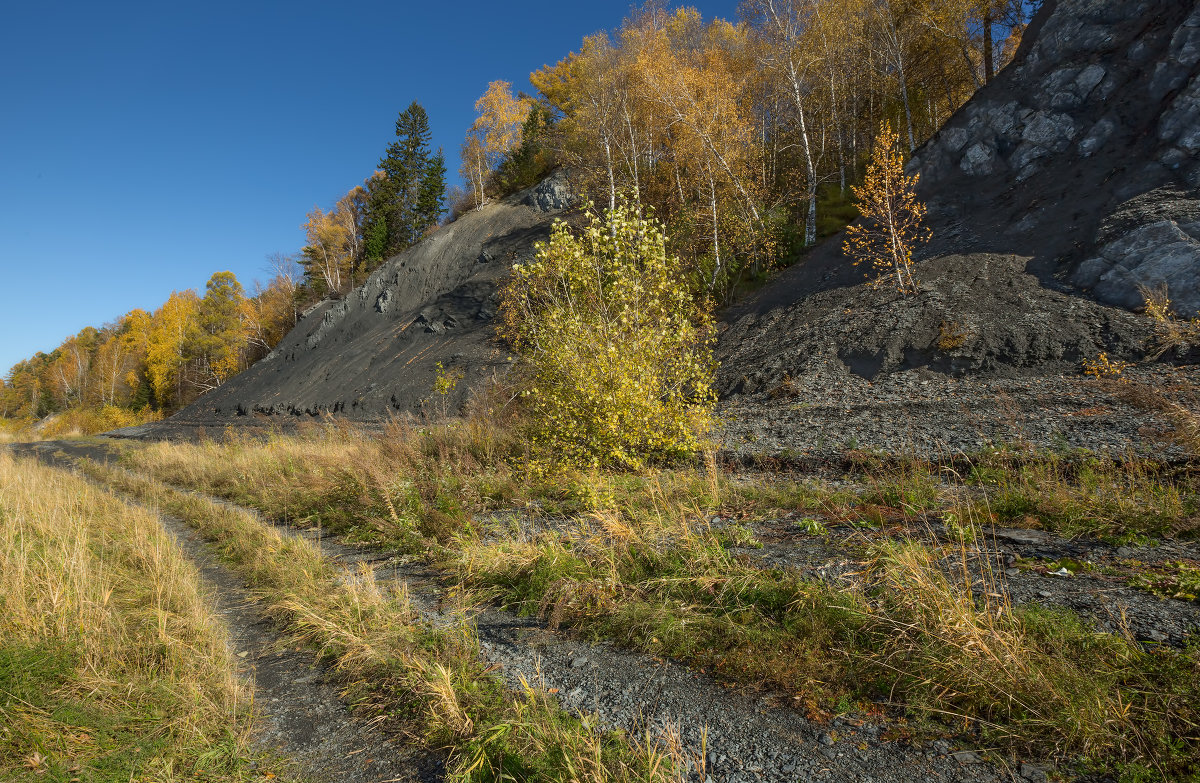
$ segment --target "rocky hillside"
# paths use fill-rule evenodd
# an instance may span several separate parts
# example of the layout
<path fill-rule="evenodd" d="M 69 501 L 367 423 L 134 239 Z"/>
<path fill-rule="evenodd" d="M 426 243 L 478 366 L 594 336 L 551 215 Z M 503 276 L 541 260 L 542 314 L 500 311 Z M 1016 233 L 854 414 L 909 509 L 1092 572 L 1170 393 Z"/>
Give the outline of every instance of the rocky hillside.
<path fill-rule="evenodd" d="M 979 92 L 914 157 L 910 167 L 921 173 L 920 193 L 929 205 L 934 238 L 917 269 L 922 291 L 911 298 L 869 289 L 834 240 L 815 250 L 807 260 L 728 314 L 720 343 L 721 389 L 725 395 L 758 392 L 811 372 L 847 372 L 869 379 L 882 372 L 921 368 L 952 374 L 1022 375 L 1078 369 L 1080 361 L 1104 351 L 1128 359 L 1140 358 L 1147 325 L 1127 310 L 1142 303 L 1137 286 L 1166 284 L 1179 310 L 1191 313 L 1200 305 L 1200 6 L 1169 0 L 1048 0 L 1030 27 L 1015 62 Z"/>
<path fill-rule="evenodd" d="M 1018 254 L 1032 258 L 1034 268 L 1042 277 L 1053 276 L 1087 291 L 1100 301 L 1133 308 L 1142 303 L 1137 284 L 1166 284 L 1180 309 L 1193 315 L 1200 304 L 1200 4 L 1178 0 L 1048 0 L 1029 31 L 1016 63 L 975 96 L 914 158 L 912 165 L 921 171 L 923 193 L 929 198 L 941 252 L 964 249 Z"/>
<path fill-rule="evenodd" d="M 444 402 L 452 410 L 464 400 L 468 390 L 507 361 L 492 343 L 491 319 L 496 311 L 496 284 L 515 260 L 532 255 L 534 243 L 547 239 L 555 216 L 568 206 L 569 192 L 565 177 L 557 174 L 534 188 L 473 211 L 382 265 L 364 284 L 342 300 L 327 300 L 310 310 L 269 356 L 166 421 L 125 434 L 166 433 L 174 428 L 302 419 L 329 413 L 360 421 L 380 421 L 400 412 L 417 411 L 430 403 L 439 361 L 448 373 L 462 373 L 462 380 Z"/>

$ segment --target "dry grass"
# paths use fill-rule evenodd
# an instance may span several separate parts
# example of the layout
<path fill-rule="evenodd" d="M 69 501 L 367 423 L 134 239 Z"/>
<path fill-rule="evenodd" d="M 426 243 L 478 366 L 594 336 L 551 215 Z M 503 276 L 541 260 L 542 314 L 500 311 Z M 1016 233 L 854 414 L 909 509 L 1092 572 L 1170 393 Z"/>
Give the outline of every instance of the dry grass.
<path fill-rule="evenodd" d="M 1194 488 L 1149 464 L 1026 458 L 981 462 L 963 487 L 953 471 L 913 463 L 869 473 L 857 494 L 775 477 L 757 479 L 725 475 L 714 463 L 645 473 L 565 472 L 548 475 L 523 469 L 516 449 L 494 434 L 452 425 L 420 431 L 395 427 L 382 441 L 334 430 L 270 442 L 149 447 L 130 457 L 139 468 L 297 519 L 340 520 L 352 530 L 388 538 L 403 529 L 415 530 L 414 548 L 452 573 L 470 590 L 546 621 L 703 666 L 734 679 L 783 687 L 813 714 L 881 700 L 975 737 L 981 743 L 1026 754 L 1080 759 L 1099 769 L 1144 771 L 1152 780 L 1195 771 L 1194 723 L 1200 718 L 1199 659 L 1194 653 L 1147 653 L 1121 637 L 1095 632 L 1074 615 L 1008 606 L 1001 581 L 974 568 L 964 542 L 979 540 L 993 521 L 1030 518 L 1062 532 L 1096 532 L 1121 536 L 1185 532 L 1195 514 Z M 889 518 L 916 525 L 941 520 L 958 533 L 959 550 L 941 551 L 903 540 L 862 554 L 858 576 L 843 589 L 787 571 L 763 569 L 728 549 L 752 543 L 752 528 L 728 523 L 710 529 L 712 516 L 750 520 L 804 508 L 838 520 Z"/>
<path fill-rule="evenodd" d="M 404 588 L 377 582 L 372 571 L 365 568 L 348 580 L 307 540 L 286 537 L 254 515 L 174 490 L 154 480 L 91 464 L 86 469 L 97 477 L 176 514 L 213 541 L 225 559 L 263 594 L 271 612 L 294 638 L 308 641 L 335 665 L 364 701 L 391 715 L 407 715 L 407 729 L 433 747 L 450 751 L 449 779 L 463 781 L 492 779 L 500 772 L 516 778 L 585 783 L 675 780 L 674 766 L 663 750 L 651 745 L 640 745 L 597 730 L 593 722 L 571 718 L 540 693 L 509 694 L 480 658 L 477 639 L 464 616 L 436 625 L 420 620 Z"/>
<path fill-rule="evenodd" d="M 76 477 L 0 452 L 0 777 L 21 771 L 32 776 L 128 781 L 136 774 L 153 780 L 242 779 L 250 774 L 245 765 L 249 692 L 237 678 L 224 631 L 203 594 L 195 571 L 149 513 L 129 507 Z"/>
<path fill-rule="evenodd" d="M 968 482 L 987 488 L 987 510 L 997 521 L 1042 526 L 1064 536 L 1090 535 L 1119 543 L 1163 537 L 1195 536 L 1200 530 L 1200 495 L 1195 477 L 1188 472 L 1174 471 L 1152 462 L 1131 458 L 1122 462 L 1102 457 L 1073 461 L 1050 456 L 1013 463 L 1007 462 L 1003 457 L 977 463 L 968 474 Z"/>
<path fill-rule="evenodd" d="M 1142 286 L 1138 288 L 1144 300 L 1146 315 L 1152 319 L 1156 328 L 1156 335 L 1150 347 L 1150 358 L 1157 358 L 1170 351 L 1186 351 L 1200 344 L 1200 316 L 1189 319 L 1181 318 L 1175 312 L 1165 286 L 1152 289 Z"/>

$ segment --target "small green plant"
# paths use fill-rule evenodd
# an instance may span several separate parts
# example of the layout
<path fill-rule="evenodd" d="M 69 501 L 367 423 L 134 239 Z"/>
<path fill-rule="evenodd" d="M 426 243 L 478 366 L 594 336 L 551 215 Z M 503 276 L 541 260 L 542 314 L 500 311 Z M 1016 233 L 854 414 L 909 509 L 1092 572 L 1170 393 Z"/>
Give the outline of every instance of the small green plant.
<path fill-rule="evenodd" d="M 803 532 L 812 535 L 825 535 L 829 532 L 827 528 L 820 520 L 810 517 L 806 517 L 795 522 L 797 529 Z"/>
<path fill-rule="evenodd" d="M 714 531 L 714 538 L 726 548 L 737 548 L 760 549 L 764 546 L 755 536 L 753 530 L 743 524 L 731 523 Z"/>
<path fill-rule="evenodd" d="M 977 537 L 977 529 L 970 518 L 953 511 L 942 513 L 942 521 L 947 534 L 951 539 L 965 543 L 970 543 L 975 541 Z"/>
<path fill-rule="evenodd" d="M 1200 566 L 1179 561 L 1165 563 L 1163 571 L 1141 574 L 1130 580 L 1131 586 L 1161 597 L 1187 601 L 1200 601 Z"/>
<path fill-rule="evenodd" d="M 442 417 L 445 418 L 447 413 L 448 397 L 453 392 L 464 377 L 464 373 L 461 368 L 447 369 L 440 360 L 435 366 L 435 379 L 433 385 L 433 392 L 440 396 Z"/>

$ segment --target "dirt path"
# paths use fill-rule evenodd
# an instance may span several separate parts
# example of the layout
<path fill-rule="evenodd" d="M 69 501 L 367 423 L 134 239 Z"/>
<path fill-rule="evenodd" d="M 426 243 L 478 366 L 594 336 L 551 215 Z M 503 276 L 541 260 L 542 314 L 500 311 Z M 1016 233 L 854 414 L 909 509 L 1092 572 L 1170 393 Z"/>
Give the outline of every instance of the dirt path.
<path fill-rule="evenodd" d="M 158 514 L 163 526 L 197 568 L 210 590 L 217 615 L 224 619 L 234 651 L 240 661 L 240 674 L 253 682 L 257 733 L 255 748 L 288 759 L 293 780 L 315 783 L 407 783 L 442 780 L 442 759 L 419 748 L 409 747 L 352 714 L 329 679 L 327 669 L 314 662 L 312 651 L 286 647 L 249 588 L 215 558 L 211 549 L 195 531 L 176 517 Z M 84 457 L 105 461 L 107 450 L 87 443 L 65 443 L 20 444 L 12 448 L 17 454 L 36 457 L 57 467 L 69 467 L 73 459 Z"/>
<path fill-rule="evenodd" d="M 700 761 L 689 778 L 708 783 L 827 781 L 890 783 L 931 780 L 971 783 L 1027 779 L 1014 770 L 997 767 L 971 751 L 955 751 L 943 742 L 925 748 L 889 739 L 887 723 L 867 723 L 847 717 L 820 724 L 808 721 L 780 694 L 731 687 L 679 663 L 602 644 L 591 644 L 545 627 L 540 621 L 485 607 L 473 616 L 486 660 L 499 666 L 509 686 L 519 689 L 522 680 L 557 693 L 563 707 L 575 713 L 588 712 L 598 715 L 604 727 L 623 730 L 633 736 L 663 739 L 676 735 L 689 754 Z M 325 554 L 348 570 L 363 562 L 371 563 L 379 580 L 405 580 L 419 612 L 436 621 L 443 587 L 436 573 L 423 564 L 351 545 L 339 539 L 272 523 L 283 532 L 316 540 Z M 54 444 L 40 446 L 41 451 L 69 450 L 73 456 L 101 457 L 104 447 Z M 246 657 L 263 667 L 272 658 L 252 651 Z M 1044 779 L 1040 770 L 1022 764 L 1030 780 Z M 289 697 L 280 694 L 279 715 L 289 709 Z M 386 747 L 385 740 L 368 744 L 364 739 L 361 746 Z"/>

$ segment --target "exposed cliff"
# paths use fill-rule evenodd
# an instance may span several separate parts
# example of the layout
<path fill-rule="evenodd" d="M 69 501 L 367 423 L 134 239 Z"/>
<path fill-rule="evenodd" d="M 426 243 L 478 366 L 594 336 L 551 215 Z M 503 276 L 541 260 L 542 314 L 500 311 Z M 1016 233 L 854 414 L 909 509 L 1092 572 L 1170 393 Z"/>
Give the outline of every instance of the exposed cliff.
<path fill-rule="evenodd" d="M 1200 309 L 1200 4 L 1177 0 L 1048 0 L 1029 32 L 1016 62 L 976 95 L 915 157 L 911 165 L 922 173 L 922 192 L 929 198 L 934 225 L 942 239 L 935 251 L 969 250 L 1013 253 L 1034 258 L 1035 270 L 1091 292 L 1098 300 L 1131 308 L 1142 303 L 1136 286 L 1166 284 L 1178 306 L 1189 314 Z"/>

